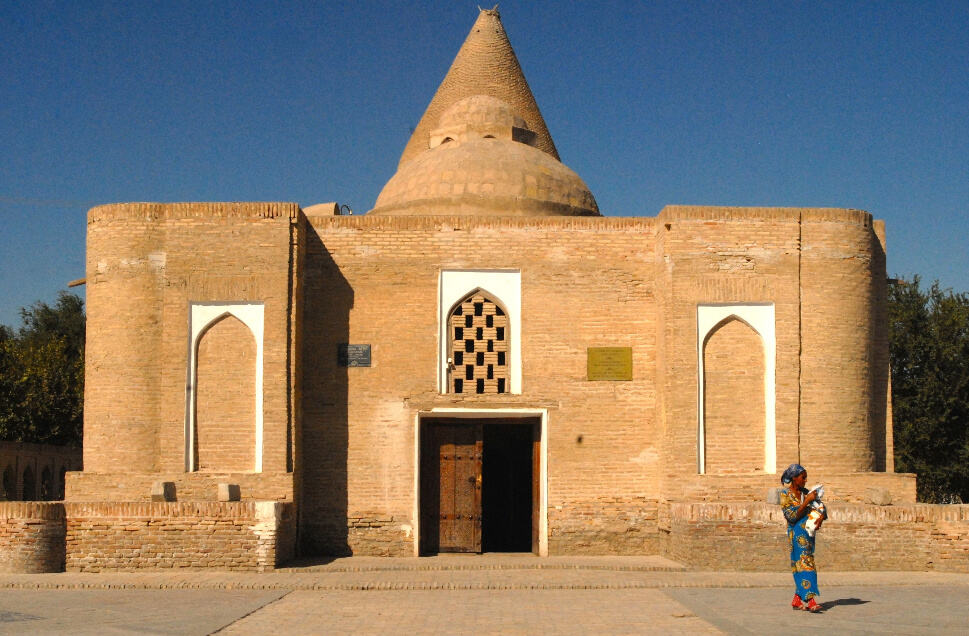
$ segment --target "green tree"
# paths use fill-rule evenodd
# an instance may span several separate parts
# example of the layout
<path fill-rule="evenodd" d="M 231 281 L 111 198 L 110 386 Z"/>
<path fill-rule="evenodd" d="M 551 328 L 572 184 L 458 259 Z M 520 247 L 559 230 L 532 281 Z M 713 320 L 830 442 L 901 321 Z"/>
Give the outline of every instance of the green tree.
<path fill-rule="evenodd" d="M 80 446 L 82 437 L 83 404 L 84 342 L 85 318 L 82 299 L 74 295 L 62 292 L 53 307 L 41 301 L 21 310 L 22 326 L 17 332 L 0 325 L 0 440 Z"/>
<path fill-rule="evenodd" d="M 918 500 L 933 503 L 969 502 L 969 295 L 942 289 L 936 281 L 927 289 L 922 289 L 917 275 L 911 282 L 890 285 L 888 308 L 890 331 L 890 353 L 892 380 L 895 458 L 897 471 L 918 473 Z"/>

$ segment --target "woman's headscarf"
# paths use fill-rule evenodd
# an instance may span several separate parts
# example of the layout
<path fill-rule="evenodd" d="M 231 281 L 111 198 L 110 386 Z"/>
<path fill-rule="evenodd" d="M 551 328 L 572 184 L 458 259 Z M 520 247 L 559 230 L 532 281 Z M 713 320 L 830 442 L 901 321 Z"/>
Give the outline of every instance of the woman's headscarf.
<path fill-rule="evenodd" d="M 802 466 L 796 463 L 790 465 L 783 473 L 781 477 L 781 483 L 788 486 L 793 480 L 796 477 L 802 473 L 806 473 L 806 469 Z"/>

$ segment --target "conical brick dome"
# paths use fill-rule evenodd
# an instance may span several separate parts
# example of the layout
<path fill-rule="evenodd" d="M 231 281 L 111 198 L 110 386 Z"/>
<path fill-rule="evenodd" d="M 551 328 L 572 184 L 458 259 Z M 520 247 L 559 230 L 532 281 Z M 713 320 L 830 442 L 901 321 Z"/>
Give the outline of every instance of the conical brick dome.
<path fill-rule="evenodd" d="M 482 10 L 407 144 L 400 160 L 400 166 L 428 148 L 428 137 L 431 129 L 436 128 L 443 112 L 462 99 L 479 94 L 488 95 L 504 101 L 525 120 L 528 128 L 536 133 L 536 147 L 559 159 L 558 154 L 539 109 L 503 27 L 497 10 Z"/>
<path fill-rule="evenodd" d="M 384 187 L 371 214 L 384 215 L 477 215 L 494 216 L 599 215 L 595 199 L 579 176 L 559 161 L 557 152 L 496 11 L 483 9 L 403 152 L 397 172 Z"/>

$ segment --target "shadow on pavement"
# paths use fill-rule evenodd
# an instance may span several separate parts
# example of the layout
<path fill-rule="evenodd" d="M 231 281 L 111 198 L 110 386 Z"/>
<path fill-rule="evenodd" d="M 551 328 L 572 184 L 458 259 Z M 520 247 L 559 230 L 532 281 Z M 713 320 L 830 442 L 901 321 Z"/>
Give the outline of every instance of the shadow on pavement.
<path fill-rule="evenodd" d="M 836 606 L 842 605 L 849 606 L 863 605 L 869 603 L 870 601 L 857 598 L 846 598 L 842 599 L 837 599 L 819 604 L 824 612 Z"/>

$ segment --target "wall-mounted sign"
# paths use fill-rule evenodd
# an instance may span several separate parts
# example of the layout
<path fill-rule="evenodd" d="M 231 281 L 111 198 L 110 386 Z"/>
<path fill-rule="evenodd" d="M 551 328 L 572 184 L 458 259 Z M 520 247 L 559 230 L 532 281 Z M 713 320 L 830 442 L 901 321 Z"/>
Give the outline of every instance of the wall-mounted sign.
<path fill-rule="evenodd" d="M 592 381 L 632 381 L 632 347 L 589 347 L 587 351 L 587 380 Z"/>
<path fill-rule="evenodd" d="M 338 344 L 338 362 L 340 366 L 347 367 L 371 367 L 371 344 Z"/>

